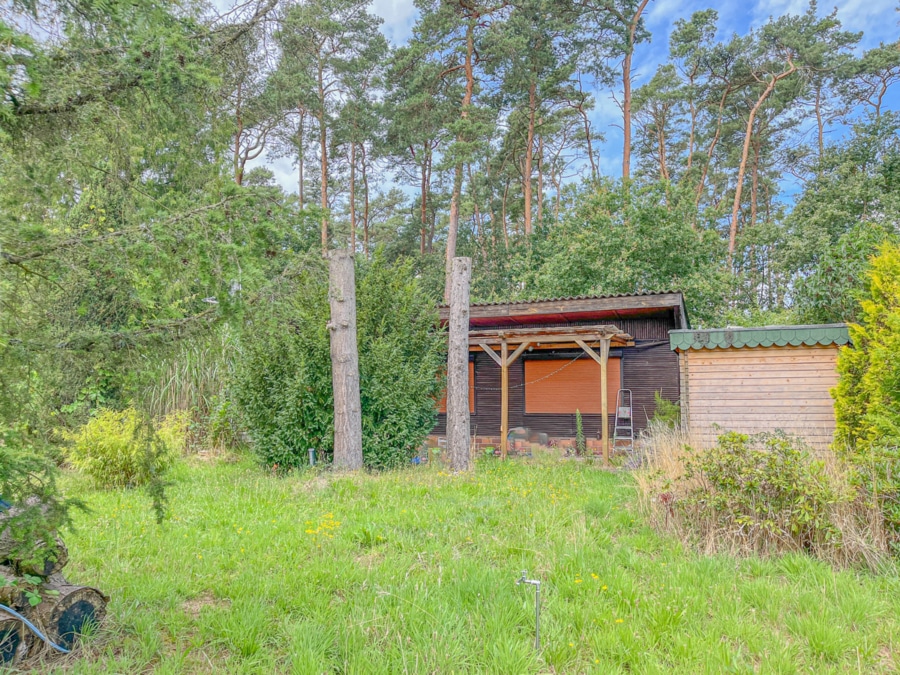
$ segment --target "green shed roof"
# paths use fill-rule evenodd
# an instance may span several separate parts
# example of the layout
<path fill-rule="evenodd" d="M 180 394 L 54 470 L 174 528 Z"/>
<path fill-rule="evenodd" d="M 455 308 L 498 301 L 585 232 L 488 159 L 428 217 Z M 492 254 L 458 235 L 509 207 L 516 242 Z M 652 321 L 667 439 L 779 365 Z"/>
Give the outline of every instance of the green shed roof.
<path fill-rule="evenodd" d="M 671 349 L 676 350 L 728 348 L 785 346 L 844 345 L 849 343 L 849 332 L 846 324 L 830 324 L 826 325 L 772 326 L 753 328 L 738 327 L 719 329 L 693 330 L 673 330 L 669 332 Z"/>

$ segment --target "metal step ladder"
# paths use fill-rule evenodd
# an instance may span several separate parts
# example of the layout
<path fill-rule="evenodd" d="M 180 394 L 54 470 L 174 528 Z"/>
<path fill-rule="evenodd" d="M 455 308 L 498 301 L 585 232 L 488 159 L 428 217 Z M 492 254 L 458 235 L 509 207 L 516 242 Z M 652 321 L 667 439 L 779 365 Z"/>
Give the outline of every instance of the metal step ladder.
<path fill-rule="evenodd" d="M 634 447 L 634 437 L 633 416 L 632 393 L 631 389 L 620 389 L 617 394 L 613 441 L 613 451 L 618 450 L 625 450 L 629 452 L 633 451 Z"/>

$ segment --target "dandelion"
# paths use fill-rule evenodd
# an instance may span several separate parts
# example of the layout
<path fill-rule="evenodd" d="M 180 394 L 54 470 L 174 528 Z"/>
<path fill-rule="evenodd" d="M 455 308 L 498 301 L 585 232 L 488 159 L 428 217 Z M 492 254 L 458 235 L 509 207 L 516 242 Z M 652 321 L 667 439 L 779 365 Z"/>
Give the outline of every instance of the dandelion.
<path fill-rule="evenodd" d="M 598 574 L 592 573 L 591 576 L 593 579 L 598 580 L 599 578 Z"/>
<path fill-rule="evenodd" d="M 582 583 L 583 580 L 579 578 L 576 578 L 575 581 L 576 584 Z"/>
<path fill-rule="evenodd" d="M 601 590 L 605 591 L 609 588 L 605 585 L 604 584 L 601 588 Z"/>
<path fill-rule="evenodd" d="M 574 643 L 570 642 L 569 645 L 570 647 L 574 647 Z"/>
<path fill-rule="evenodd" d="M 624 620 L 620 618 L 618 618 L 614 621 L 617 623 L 623 623 Z"/>

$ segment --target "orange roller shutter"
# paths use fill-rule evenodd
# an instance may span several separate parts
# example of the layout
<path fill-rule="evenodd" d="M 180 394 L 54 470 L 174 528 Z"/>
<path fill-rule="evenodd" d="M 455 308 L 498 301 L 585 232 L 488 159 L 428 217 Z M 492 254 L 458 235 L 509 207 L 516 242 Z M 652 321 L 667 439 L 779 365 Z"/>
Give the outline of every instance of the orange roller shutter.
<path fill-rule="evenodd" d="M 469 361 L 468 366 L 469 398 L 469 407 L 470 413 L 475 413 L 475 383 L 474 362 Z M 438 413 L 446 413 L 446 388 L 441 396 L 438 405 Z"/>
<path fill-rule="evenodd" d="M 601 402 L 600 381 L 601 375 L 599 363 L 589 358 L 585 358 L 572 362 L 564 359 L 556 360 L 525 360 L 525 412 L 530 414 L 539 413 L 573 414 L 578 410 L 583 414 L 601 414 Z M 620 387 L 620 358 L 612 358 L 608 359 L 608 414 L 614 414 L 617 393 Z"/>

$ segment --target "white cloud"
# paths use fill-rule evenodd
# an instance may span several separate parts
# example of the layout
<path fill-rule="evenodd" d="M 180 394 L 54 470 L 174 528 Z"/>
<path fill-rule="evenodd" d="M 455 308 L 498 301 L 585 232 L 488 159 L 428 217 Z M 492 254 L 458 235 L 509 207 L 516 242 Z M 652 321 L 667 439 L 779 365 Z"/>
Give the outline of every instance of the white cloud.
<path fill-rule="evenodd" d="M 398 45 L 407 41 L 411 34 L 411 30 L 414 23 L 417 11 L 412 0 L 371 0 L 370 11 L 383 19 L 382 32 L 393 44 Z"/>

